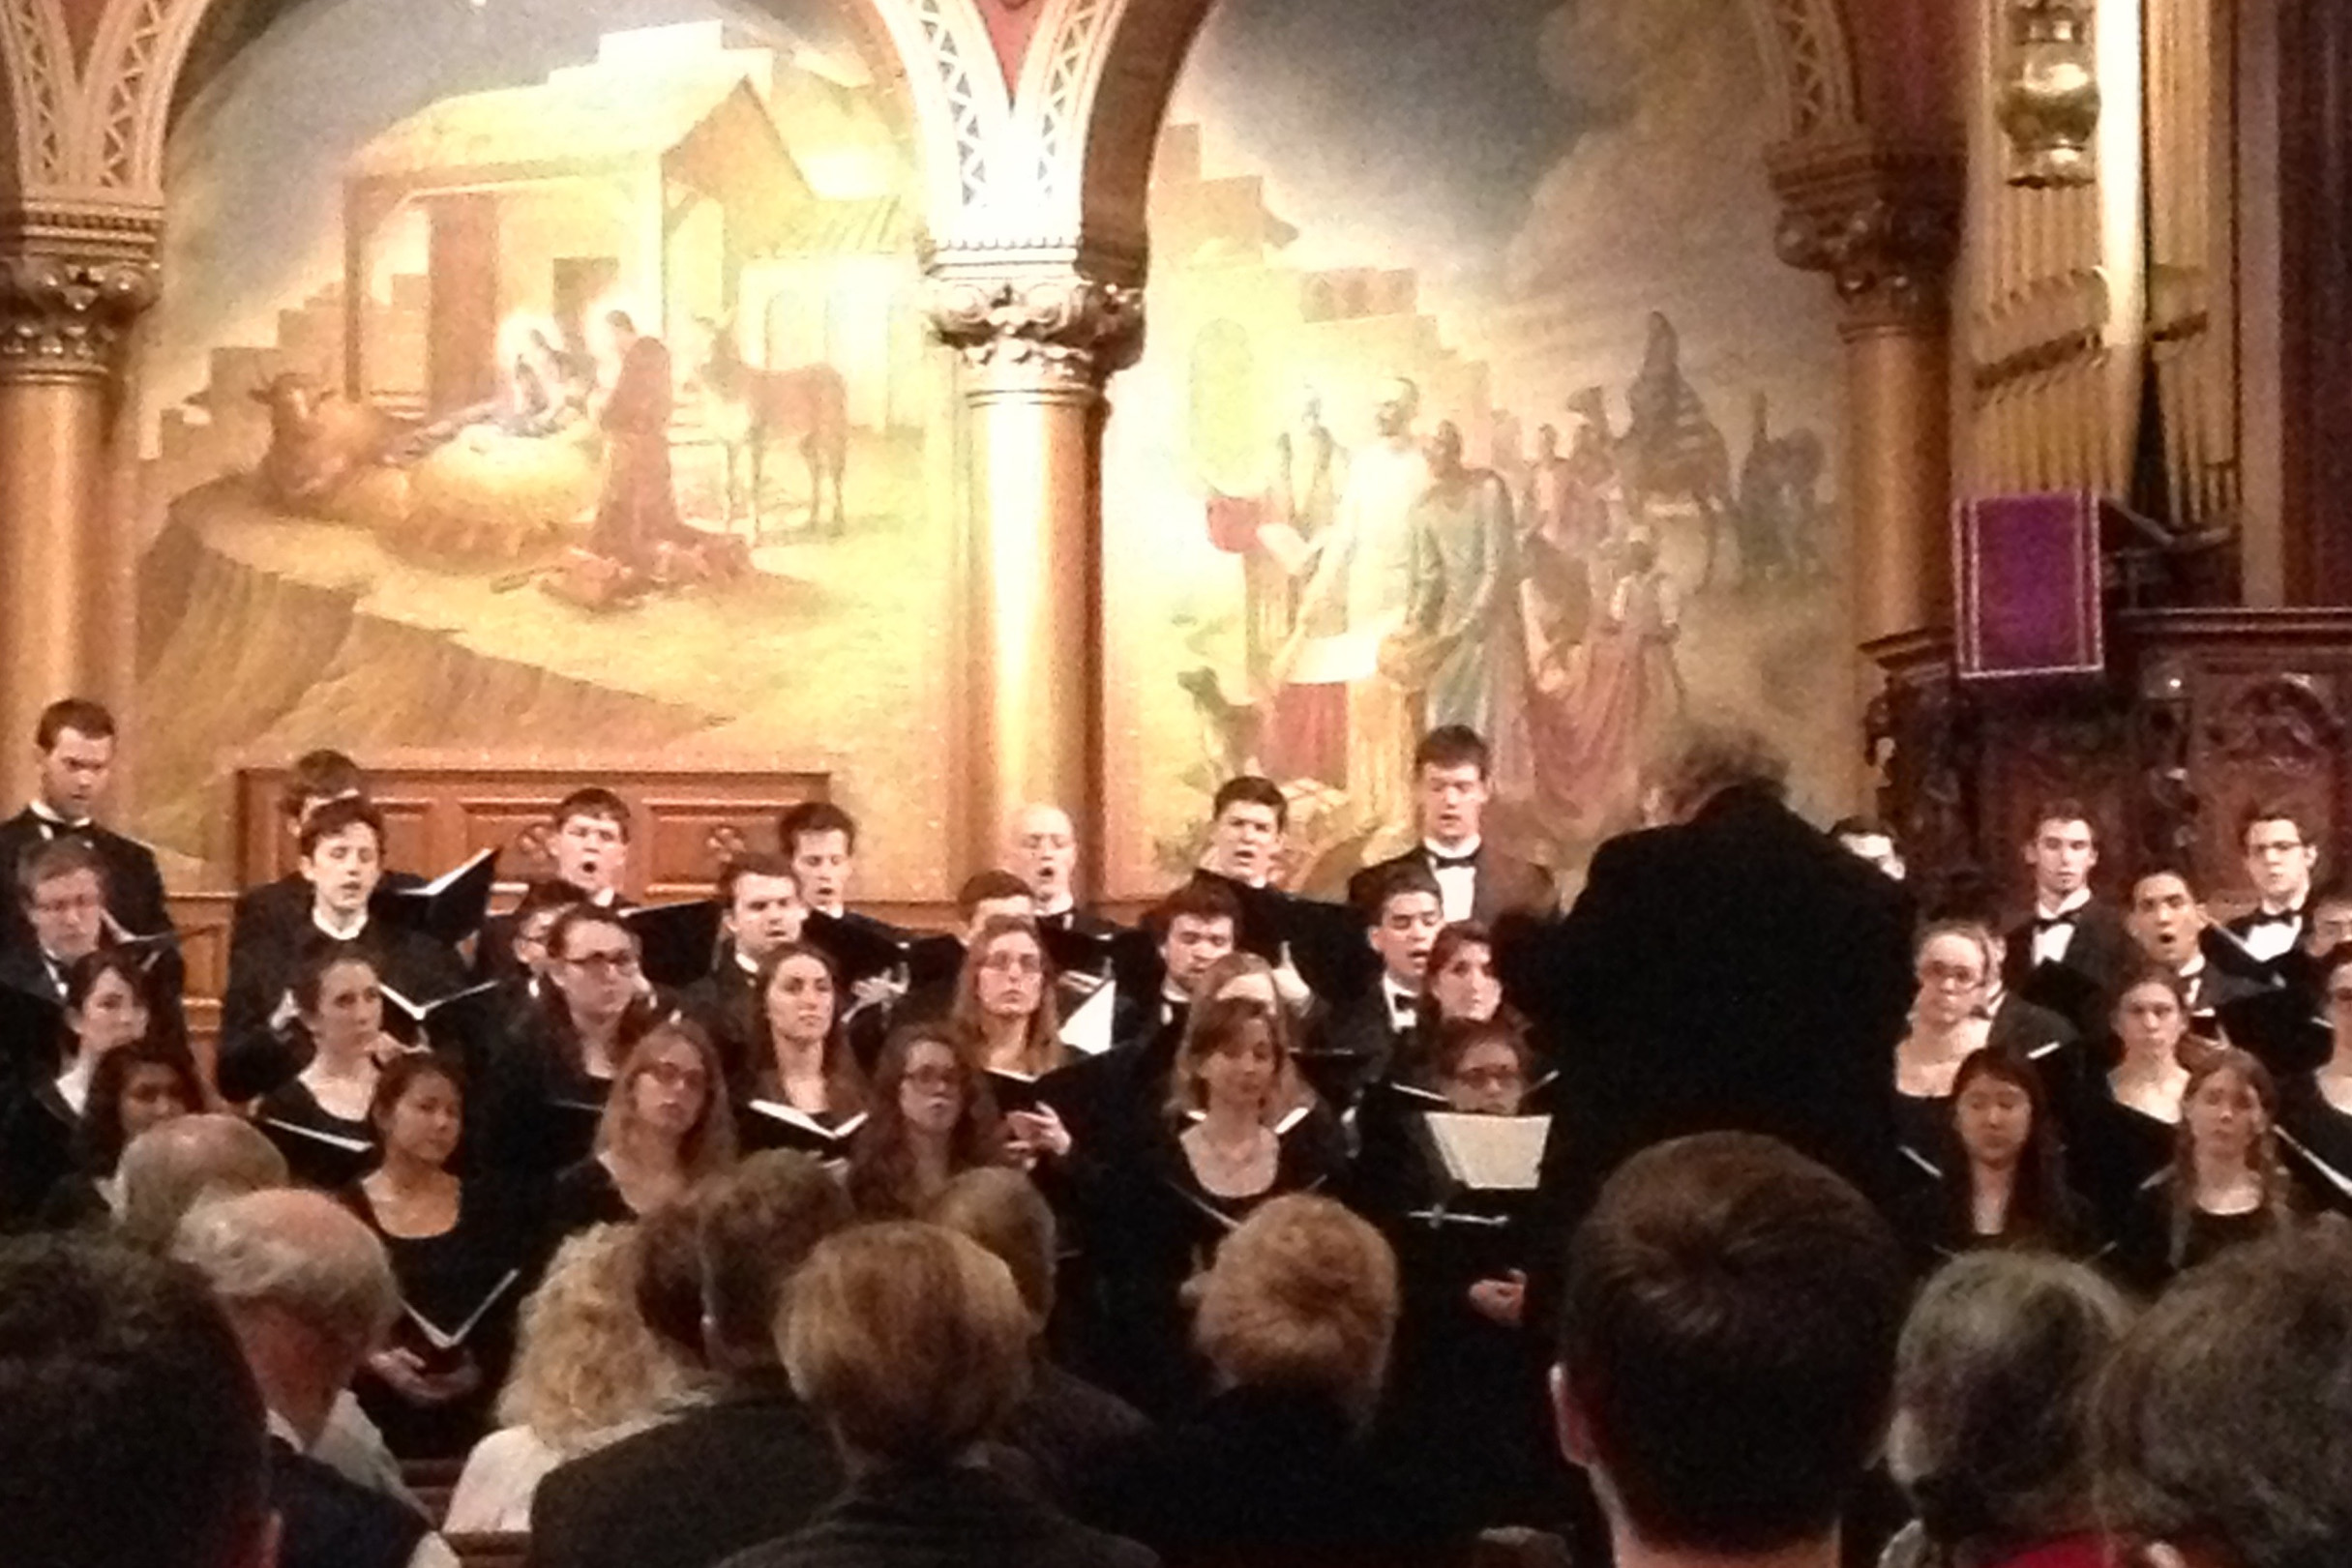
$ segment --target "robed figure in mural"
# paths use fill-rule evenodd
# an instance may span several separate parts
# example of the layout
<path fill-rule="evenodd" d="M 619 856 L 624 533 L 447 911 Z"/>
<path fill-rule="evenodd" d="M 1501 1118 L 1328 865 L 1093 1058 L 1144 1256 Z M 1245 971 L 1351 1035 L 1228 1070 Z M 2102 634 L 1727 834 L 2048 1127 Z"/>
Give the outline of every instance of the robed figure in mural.
<path fill-rule="evenodd" d="M 1428 446 L 1431 483 L 1414 509 L 1414 625 L 1426 639 L 1429 656 L 1422 704 L 1424 729 L 1459 725 L 1495 739 L 1500 750 L 1519 725 L 1526 654 L 1519 627 L 1514 517 L 1506 482 L 1495 471 L 1466 465 L 1460 429 L 1451 421 L 1441 423 Z"/>
<path fill-rule="evenodd" d="M 656 547 L 685 532 L 676 508 L 668 432 L 674 405 L 670 355 L 660 339 L 639 333 L 627 311 L 613 311 L 606 318 L 618 353 L 619 369 L 599 423 L 607 441 L 607 470 L 590 544 L 596 552 L 643 572 L 651 567 Z"/>
<path fill-rule="evenodd" d="M 1605 833 L 1623 826 L 1637 801 L 1641 768 L 1683 719 L 1687 697 L 1674 650 L 1682 629 L 1681 596 L 1658 562 L 1655 543 L 1644 533 L 1629 539 L 1588 644 L 1529 717 L 1536 753 L 1536 770 L 1546 807 L 1588 833 Z"/>

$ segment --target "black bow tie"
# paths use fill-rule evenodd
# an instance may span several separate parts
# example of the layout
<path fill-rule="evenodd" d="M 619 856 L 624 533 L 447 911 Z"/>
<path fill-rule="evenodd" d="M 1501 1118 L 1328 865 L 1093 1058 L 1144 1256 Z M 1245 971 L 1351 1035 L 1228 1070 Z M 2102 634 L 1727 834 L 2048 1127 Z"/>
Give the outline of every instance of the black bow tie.
<path fill-rule="evenodd" d="M 1447 855 L 1433 849 L 1427 849 L 1423 852 L 1434 871 L 1462 870 L 1475 870 L 1477 863 L 1476 851 L 1459 855 Z"/>
<path fill-rule="evenodd" d="M 2061 928 L 2071 930 L 2078 924 L 2078 911 L 2069 911 L 2053 916 L 2037 917 L 2034 923 L 2035 934 L 2039 935 Z"/>
<path fill-rule="evenodd" d="M 2304 914 L 2299 908 L 2281 911 L 2259 911 L 2251 918 L 2249 925 L 2254 927 L 2279 925 L 2293 926 L 2300 925 Z"/>

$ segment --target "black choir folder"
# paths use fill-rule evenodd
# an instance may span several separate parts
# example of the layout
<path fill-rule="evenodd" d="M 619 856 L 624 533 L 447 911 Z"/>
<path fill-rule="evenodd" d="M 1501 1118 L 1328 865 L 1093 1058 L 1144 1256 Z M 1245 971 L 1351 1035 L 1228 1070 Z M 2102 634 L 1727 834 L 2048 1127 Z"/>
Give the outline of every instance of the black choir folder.
<path fill-rule="evenodd" d="M 520 1282 L 521 1270 L 510 1267 L 455 1328 L 446 1327 L 404 1300 L 402 1307 L 404 1327 L 410 1331 L 411 1346 L 430 1376 L 449 1372 L 464 1360 L 470 1337 L 503 1297 Z"/>
<path fill-rule="evenodd" d="M 1423 1123 L 1440 1169 L 1459 1191 L 1483 1193 L 1522 1193 L 1535 1191 L 1552 1117 L 1545 1115 L 1507 1116 L 1437 1110 L 1423 1114 Z"/>
<path fill-rule="evenodd" d="M 379 981 L 379 990 L 391 1009 L 386 1018 L 386 1030 L 410 1048 L 455 1050 L 469 1039 L 484 1039 L 494 1021 L 501 985 L 495 980 L 482 982 L 428 1001 L 415 1000 Z"/>
<path fill-rule="evenodd" d="M 642 973 L 656 985 L 681 990 L 711 972 L 723 925 L 723 909 L 714 900 L 692 900 L 631 907 L 620 914 L 622 924 L 639 938 Z"/>
<path fill-rule="evenodd" d="M 804 927 L 805 939 L 833 959 L 845 987 L 880 976 L 890 976 L 911 990 L 954 982 L 964 961 L 964 946 L 956 936 L 913 932 L 852 913 L 837 917 L 812 911 Z"/>
<path fill-rule="evenodd" d="M 380 887 L 372 900 L 372 911 L 390 924 L 412 930 L 453 947 L 478 932 L 485 922 L 495 879 L 498 851 L 495 846 L 483 850 L 457 867 L 428 882 Z"/>

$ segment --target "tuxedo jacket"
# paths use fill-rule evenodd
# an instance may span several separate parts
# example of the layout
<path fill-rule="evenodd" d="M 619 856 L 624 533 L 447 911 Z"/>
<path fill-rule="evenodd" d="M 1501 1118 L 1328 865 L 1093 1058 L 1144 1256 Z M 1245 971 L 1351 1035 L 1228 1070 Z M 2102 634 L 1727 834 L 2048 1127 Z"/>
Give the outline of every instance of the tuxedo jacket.
<path fill-rule="evenodd" d="M 106 870 L 108 913 L 128 934 L 151 934 L 171 930 L 164 888 L 156 858 L 148 846 L 92 821 L 68 830 L 35 814 L 29 806 L 0 823 L 0 871 L 12 895 L 0 902 L 5 907 L 8 945 L 32 941 L 30 923 L 14 892 L 18 869 L 26 855 L 61 836 L 77 836 L 92 845 Z"/>
<path fill-rule="evenodd" d="M 1551 873 L 1539 864 L 1510 856 L 1483 842 L 1474 855 L 1474 897 L 1470 918 L 1490 927 L 1506 914 L 1538 920 L 1553 917 L 1559 910 L 1558 887 Z M 1425 845 L 1417 845 L 1405 853 L 1361 869 L 1349 880 L 1348 902 L 1369 911 L 1374 889 L 1392 867 L 1415 861 L 1434 870 L 1436 864 Z"/>
<path fill-rule="evenodd" d="M 1411 1052 L 1417 1029 L 1399 1028 L 1390 1011 L 1384 990 L 1378 982 L 1322 1012 L 1305 1033 L 1311 1050 L 1355 1057 L 1362 1064 L 1345 1077 L 1353 1091 L 1332 1109 L 1345 1113 L 1362 1090 L 1399 1066 Z"/>
<path fill-rule="evenodd" d="M 682 1009 L 710 1037 L 728 1080 L 730 1095 L 738 1101 L 761 1065 L 761 1003 L 756 977 L 740 965 L 730 944 L 722 951 L 712 971 L 678 993 Z"/>
<path fill-rule="evenodd" d="M 2006 935 L 2004 980 L 2009 989 L 2044 1007 L 2062 1013 L 2083 1038 L 2098 1038 L 2109 1028 L 2108 1011 L 2126 976 L 2143 962 L 2119 911 L 2096 899 L 2075 912 L 2075 926 L 2061 966 L 2067 974 L 2057 977 L 2037 977 L 2034 954 L 2035 919 L 2032 915 L 2011 927 Z"/>

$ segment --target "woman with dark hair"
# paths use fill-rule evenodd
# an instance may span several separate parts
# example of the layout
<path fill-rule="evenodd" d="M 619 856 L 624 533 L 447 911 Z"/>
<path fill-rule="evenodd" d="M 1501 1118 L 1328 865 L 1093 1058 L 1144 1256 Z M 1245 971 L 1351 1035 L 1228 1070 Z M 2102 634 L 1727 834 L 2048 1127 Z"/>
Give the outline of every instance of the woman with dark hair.
<path fill-rule="evenodd" d="M 2172 1166 L 2183 1099 L 2190 1074 L 2182 1059 L 2182 1045 L 2188 1038 L 2188 1013 L 2181 983 L 2169 968 L 2150 964 L 2128 977 L 2116 995 L 2111 1014 L 2117 1048 L 2116 1065 L 2101 1078 L 2091 1080 L 2080 1106 L 2064 1108 L 2069 1172 L 2075 1187 L 2091 1204 L 2099 1242 L 2112 1244 L 2125 1230 L 2141 1189 Z"/>
<path fill-rule="evenodd" d="M 753 1050 L 746 1080 L 737 1089 L 738 1144 L 745 1154 L 776 1148 L 797 1149 L 826 1159 L 839 1157 L 868 1109 L 868 1087 L 843 1026 L 839 975 L 832 960 L 814 945 L 791 940 L 774 950 L 754 982 L 759 1004 L 752 1021 Z"/>
<path fill-rule="evenodd" d="M 557 1175 L 550 1201 L 550 1231 L 557 1240 L 595 1225 L 628 1223 L 657 1207 L 677 1200 L 708 1177 L 732 1166 L 735 1154 L 734 1128 L 717 1052 L 698 1026 L 677 1018 L 659 1021 L 640 1038 L 612 1079 L 591 1154 Z"/>
<path fill-rule="evenodd" d="M 42 1213 L 51 1192 L 76 1174 L 82 1119 L 98 1068 L 112 1052 L 153 1036 L 154 1010 L 144 974 L 134 958 L 123 951 L 101 949 L 76 960 L 66 971 L 64 1011 L 54 1041 L 39 1041 L 24 1056 L 21 1074 L 0 1073 L 0 1221 L 29 1220 Z"/>
<path fill-rule="evenodd" d="M 306 1058 L 293 1078 L 261 1099 L 255 1109 L 256 1121 L 283 1152 L 296 1181 L 331 1192 L 346 1187 L 375 1163 L 375 1125 L 370 1117 L 381 1065 L 406 1050 L 383 1031 L 383 993 L 372 956 L 355 945 L 322 949 L 301 969 L 292 991 L 301 1038 L 296 1044 L 296 1054 Z"/>
<path fill-rule="evenodd" d="M 376 1167 L 345 1191 L 346 1203 L 383 1241 L 404 1306 L 388 1343 L 371 1355 L 355 1391 L 395 1454 L 405 1460 L 461 1456 L 480 1435 L 512 1355 L 515 1315 L 535 1269 L 533 1228 L 525 1212 L 490 1177 L 461 1180 L 451 1170 L 463 1128 L 464 1088 L 461 1070 L 453 1059 L 418 1051 L 394 1058 L 379 1073 L 370 1111 L 382 1153 Z"/>
<path fill-rule="evenodd" d="M 2340 943 L 2329 951 L 2320 963 L 2320 982 L 2331 1041 L 2329 1057 L 2312 1072 L 2290 1075 L 2280 1082 L 2278 1136 L 2284 1154 L 2316 1202 L 2327 1210 L 2352 1216 L 2352 943 Z"/>
<path fill-rule="evenodd" d="M 2031 1061 L 2004 1050 L 1976 1050 L 1960 1063 L 1951 1084 L 1947 1161 L 1935 1184 L 1916 1191 L 1897 1216 L 1899 1229 L 1922 1275 L 1962 1253 L 1988 1249 L 2028 1250 L 2080 1257 L 2087 1248 L 2089 1216 L 2064 1177 L 2058 1135 L 2041 1077 Z"/>
<path fill-rule="evenodd" d="M 943 1024 L 912 1024 L 892 1034 L 877 1062 L 869 1116 L 852 1140 L 846 1177 L 847 1190 L 860 1216 L 871 1219 L 910 1218 L 926 1213 L 957 1173 L 974 1167 L 1013 1163 L 995 1102 L 985 1080 L 959 1048 L 952 1030 Z"/>
<path fill-rule="evenodd" d="M 2188 1077 L 2171 1169 L 2138 1194 L 2119 1253 L 2119 1270 L 2133 1284 L 2153 1293 L 2178 1274 L 2225 1248 L 2277 1230 L 2291 1223 L 2292 1186 L 2278 1160 L 2276 1133 L 2278 1100 L 2274 1080 L 2257 1059 L 2243 1050 L 2221 1048 L 2203 1056 Z"/>
<path fill-rule="evenodd" d="M 79 1169 L 50 1188 L 40 1220 L 50 1228 L 108 1224 L 120 1208 L 119 1160 L 129 1142 L 148 1128 L 204 1108 L 201 1081 L 186 1050 L 144 1037 L 107 1051 L 92 1074 L 79 1126 Z"/>
<path fill-rule="evenodd" d="M 641 969 L 638 938 L 615 912 L 585 902 L 565 909 L 548 930 L 546 979 L 537 1006 L 527 1012 L 517 1036 L 494 1055 L 481 1093 L 479 1147 L 487 1166 L 527 1180 L 546 1180 L 591 1155 L 615 1075 L 632 1049 L 659 1019 Z"/>

